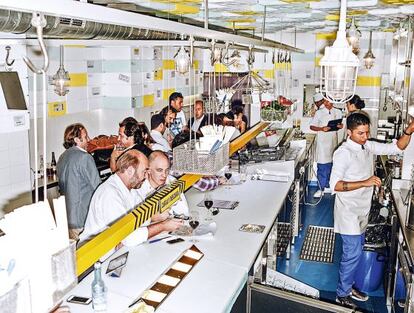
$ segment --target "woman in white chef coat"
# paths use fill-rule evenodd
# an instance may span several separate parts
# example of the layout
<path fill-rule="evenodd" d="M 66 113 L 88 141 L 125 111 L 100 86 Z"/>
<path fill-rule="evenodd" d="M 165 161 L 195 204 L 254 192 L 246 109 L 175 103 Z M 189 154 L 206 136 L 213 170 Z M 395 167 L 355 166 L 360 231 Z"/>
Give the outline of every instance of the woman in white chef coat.
<path fill-rule="evenodd" d="M 407 146 L 414 131 L 414 122 L 410 124 L 398 141 L 388 144 L 384 144 L 372 141 L 368 141 L 370 121 L 368 115 L 359 111 L 349 115 L 346 121 L 348 138 L 335 152 L 333 156 L 333 165 L 330 183 L 336 196 L 334 208 L 334 231 L 340 234 L 342 241 L 342 256 L 339 271 L 339 280 L 337 288 L 337 302 L 349 307 L 356 307 L 352 300 L 366 301 L 368 296 L 353 288 L 354 276 L 360 260 L 365 239 L 364 235 L 368 222 L 368 218 L 374 186 L 381 186 L 381 180 L 374 175 L 374 155 L 388 155 L 401 153 Z"/>
<path fill-rule="evenodd" d="M 324 192 L 331 192 L 329 186 L 329 182 L 332 165 L 332 159 L 333 153 L 338 144 L 337 130 L 332 130 L 327 126 L 329 121 L 343 118 L 342 117 L 342 112 L 334 107 L 329 101 L 325 100 L 323 105 L 316 111 L 310 125 L 310 129 L 317 132 L 316 163 L 317 161 L 317 178 L 320 184 L 320 188 L 314 195 L 315 198 L 323 196 Z M 337 125 L 339 129 L 343 128 L 342 122 L 341 124 Z"/>

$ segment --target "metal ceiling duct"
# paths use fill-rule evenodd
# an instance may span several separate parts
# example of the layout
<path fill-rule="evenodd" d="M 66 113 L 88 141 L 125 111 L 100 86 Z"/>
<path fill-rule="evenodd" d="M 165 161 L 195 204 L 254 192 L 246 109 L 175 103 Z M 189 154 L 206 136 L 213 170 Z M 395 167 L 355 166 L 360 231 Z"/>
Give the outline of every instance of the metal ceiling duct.
<path fill-rule="evenodd" d="M 114 40 L 177 40 L 181 39 L 181 35 L 159 31 L 122 26 L 109 24 L 105 24 L 77 19 L 62 17 L 46 16 L 47 25 L 44 29 L 44 37 L 48 39 L 81 39 L 88 40 L 92 39 L 103 40 L 109 39 Z M 27 38 L 35 38 L 36 31 L 31 25 L 32 14 L 0 9 L 0 32 L 8 32 L 18 34 L 27 33 Z"/>

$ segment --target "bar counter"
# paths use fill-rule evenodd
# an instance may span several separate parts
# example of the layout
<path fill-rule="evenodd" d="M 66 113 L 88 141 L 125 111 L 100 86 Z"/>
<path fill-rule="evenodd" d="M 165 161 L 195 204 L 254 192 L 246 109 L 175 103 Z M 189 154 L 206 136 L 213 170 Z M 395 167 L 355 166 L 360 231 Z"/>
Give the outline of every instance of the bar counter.
<path fill-rule="evenodd" d="M 216 235 L 197 238 L 198 242 L 192 243 L 187 237 L 184 242 L 170 245 L 163 240 L 155 243 L 146 243 L 133 248 L 123 247 L 105 262 L 102 267 L 104 273 L 110 259 L 129 250 L 128 262 L 119 279 L 103 274 L 105 283 L 108 289 L 108 312 L 123 312 L 144 291 L 151 286 L 164 271 L 188 248 L 194 244 L 205 254 L 200 261 L 182 281 L 166 300 L 158 307 L 157 312 L 229 312 L 240 292 L 246 284 L 248 275 L 284 202 L 293 181 L 293 171 L 288 182 L 276 182 L 249 180 L 239 185 L 221 186 L 212 192 L 213 199 L 237 200 L 241 203 L 233 210 L 220 210 L 219 214 L 213 217 L 213 221 L 217 223 L 217 230 Z M 93 278 L 93 272 L 86 277 L 66 296 L 73 295 L 91 297 L 91 285 Z M 190 209 L 196 206 L 203 198 L 203 193 L 192 188 L 186 194 Z M 265 229 L 261 234 L 242 232 L 238 230 L 241 226 L 250 223 L 264 225 Z M 274 164 L 264 163 L 259 167 L 275 170 L 275 166 L 280 169 L 286 167 L 286 171 L 290 171 L 293 161 Z M 92 305 L 68 304 L 74 312 L 93 312 Z M 201 219 L 207 209 L 200 206 L 199 210 Z M 165 233 L 158 236 L 164 237 Z"/>

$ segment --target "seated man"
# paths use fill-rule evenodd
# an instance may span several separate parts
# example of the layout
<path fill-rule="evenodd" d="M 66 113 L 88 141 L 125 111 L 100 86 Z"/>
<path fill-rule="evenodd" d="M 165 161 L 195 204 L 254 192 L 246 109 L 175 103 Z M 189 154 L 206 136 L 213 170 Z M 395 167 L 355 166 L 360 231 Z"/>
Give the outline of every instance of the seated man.
<path fill-rule="evenodd" d="M 105 230 L 113 223 L 136 207 L 143 199 L 136 189 L 141 187 L 146 177 L 146 173 L 148 170 L 148 159 L 140 152 L 136 150 L 129 150 L 120 156 L 116 163 L 117 171 L 102 184 L 96 190 L 92 198 L 86 220 L 84 231 L 80 236 L 81 241 L 87 240 Z M 158 234 L 164 231 L 173 231 L 177 229 L 182 225 L 182 221 L 178 219 L 166 219 L 161 213 L 151 218 L 153 224 L 149 225 L 149 220 L 121 242 L 128 246 L 132 246 L 137 245 Z"/>
<path fill-rule="evenodd" d="M 128 117 L 119 123 L 118 142 L 111 155 L 110 162 L 110 167 L 113 173 L 116 171 L 116 160 L 126 151 L 132 149 L 138 150 L 144 154 L 148 157 L 152 152 L 152 151 L 149 147 L 145 145 L 144 140 L 141 135 L 139 124 L 134 118 Z"/>
<path fill-rule="evenodd" d="M 101 180 L 93 158 L 86 150 L 88 142 L 88 134 L 86 128 L 80 123 L 70 125 L 65 129 L 63 146 L 67 149 L 59 158 L 57 165 L 57 174 L 59 182 L 60 193 L 65 196 L 68 220 L 69 232 L 69 238 L 77 240 L 83 228 L 89 208 L 90 201 L 95 190 L 101 182 Z"/>
<path fill-rule="evenodd" d="M 138 191 L 142 198 L 145 198 L 154 192 L 156 189 L 173 182 L 176 180 L 174 177 L 169 175 L 170 167 L 170 163 L 169 159 L 165 153 L 161 151 L 154 151 L 149 158 L 149 166 L 148 179 L 143 183 L 141 188 Z M 187 202 L 184 194 L 181 194 L 181 199 L 174 204 L 171 208 L 174 214 L 182 214 L 188 216 L 189 210 Z"/>
<path fill-rule="evenodd" d="M 167 128 L 164 117 L 160 114 L 154 114 L 151 118 L 151 130 L 150 134 L 156 145 L 153 146 L 153 150 L 160 150 L 164 152 L 168 152 L 171 151 L 171 147 L 169 142 L 163 136 Z"/>
<path fill-rule="evenodd" d="M 202 100 L 197 100 L 196 102 L 195 100 L 194 111 L 194 116 L 189 119 L 188 124 L 189 125 L 191 130 L 195 132 L 199 132 L 199 129 L 206 125 L 207 125 L 208 120 L 208 116 L 204 113 L 204 104 Z"/>

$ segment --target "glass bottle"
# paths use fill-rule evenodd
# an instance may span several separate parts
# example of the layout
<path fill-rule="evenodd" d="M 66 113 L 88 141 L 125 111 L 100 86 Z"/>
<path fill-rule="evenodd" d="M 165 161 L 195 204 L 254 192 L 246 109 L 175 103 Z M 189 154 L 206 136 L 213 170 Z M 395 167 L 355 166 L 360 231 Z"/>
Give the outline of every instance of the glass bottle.
<path fill-rule="evenodd" d="M 101 275 L 101 263 L 97 261 L 94 265 L 94 279 L 92 283 L 92 303 L 93 309 L 95 313 L 100 313 L 107 312 L 107 290 Z"/>
<path fill-rule="evenodd" d="M 55 154 L 53 151 L 52 154 L 51 165 L 52 171 L 52 175 L 55 175 L 56 173 L 56 168 L 57 164 L 55 156 Z"/>

